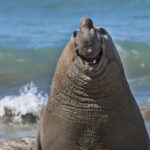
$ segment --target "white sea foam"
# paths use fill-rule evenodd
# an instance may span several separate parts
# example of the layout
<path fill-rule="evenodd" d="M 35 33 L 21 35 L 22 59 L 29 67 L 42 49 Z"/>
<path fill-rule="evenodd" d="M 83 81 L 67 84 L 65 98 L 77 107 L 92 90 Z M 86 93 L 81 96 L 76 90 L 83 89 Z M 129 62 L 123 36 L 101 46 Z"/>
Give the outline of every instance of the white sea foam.
<path fill-rule="evenodd" d="M 139 56 L 141 55 L 134 49 L 131 50 L 131 51 L 134 55 Z"/>
<path fill-rule="evenodd" d="M 118 52 L 122 58 L 122 60 L 125 60 L 127 58 L 128 54 L 127 50 L 125 49 L 120 45 L 115 43 L 116 47 Z"/>
<path fill-rule="evenodd" d="M 17 59 L 16 60 L 16 61 L 21 63 L 25 62 L 25 60 L 21 58 Z"/>
<path fill-rule="evenodd" d="M 6 96 L 0 100 L 0 117 L 1 119 L 5 119 L 5 118 L 9 119 L 14 122 L 23 122 L 25 118 L 28 119 L 25 116 L 37 118 L 35 120 L 37 121 L 41 115 L 43 108 L 44 107 L 46 102 L 48 98 L 48 95 L 43 93 L 44 92 L 39 92 L 36 86 L 31 81 L 31 83 L 26 85 L 22 88 L 20 90 L 20 94 L 17 96 Z"/>
<path fill-rule="evenodd" d="M 142 62 L 141 67 L 145 67 L 145 64 L 143 63 Z"/>
<path fill-rule="evenodd" d="M 123 50 L 123 49 L 119 44 L 115 43 L 116 47 L 118 51 L 118 52 L 122 52 Z"/>

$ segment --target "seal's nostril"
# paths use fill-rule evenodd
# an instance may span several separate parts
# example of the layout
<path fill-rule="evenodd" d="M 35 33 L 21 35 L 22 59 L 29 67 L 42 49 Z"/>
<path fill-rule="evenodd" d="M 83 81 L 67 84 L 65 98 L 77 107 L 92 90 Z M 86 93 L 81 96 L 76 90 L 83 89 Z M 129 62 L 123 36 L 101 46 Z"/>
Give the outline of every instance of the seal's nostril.
<path fill-rule="evenodd" d="M 102 34 L 106 34 L 106 32 L 104 28 L 101 28 L 97 31 L 100 32 Z"/>
<path fill-rule="evenodd" d="M 77 31 L 74 31 L 73 34 L 74 37 L 76 37 L 77 33 Z"/>

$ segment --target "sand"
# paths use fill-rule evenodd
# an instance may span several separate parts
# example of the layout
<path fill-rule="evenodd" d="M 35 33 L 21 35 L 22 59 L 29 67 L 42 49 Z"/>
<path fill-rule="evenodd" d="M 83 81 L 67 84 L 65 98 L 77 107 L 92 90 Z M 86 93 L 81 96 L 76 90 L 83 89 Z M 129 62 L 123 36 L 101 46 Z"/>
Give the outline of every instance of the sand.
<path fill-rule="evenodd" d="M 8 139 L 0 140 L 0 150 L 34 150 L 34 148 L 35 138 L 30 137 L 26 137 L 24 138 L 12 138 Z"/>

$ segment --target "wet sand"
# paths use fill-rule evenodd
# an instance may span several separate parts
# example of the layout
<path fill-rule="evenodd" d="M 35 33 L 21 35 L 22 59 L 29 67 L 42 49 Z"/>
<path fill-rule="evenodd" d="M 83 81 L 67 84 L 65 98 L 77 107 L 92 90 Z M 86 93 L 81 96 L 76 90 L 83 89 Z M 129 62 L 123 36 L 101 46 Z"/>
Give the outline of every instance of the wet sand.
<path fill-rule="evenodd" d="M 29 137 L 25 137 L 27 138 L 13 138 L 2 140 L 0 140 L 0 150 L 34 150 L 35 148 L 34 149 L 35 142 L 35 138 Z"/>

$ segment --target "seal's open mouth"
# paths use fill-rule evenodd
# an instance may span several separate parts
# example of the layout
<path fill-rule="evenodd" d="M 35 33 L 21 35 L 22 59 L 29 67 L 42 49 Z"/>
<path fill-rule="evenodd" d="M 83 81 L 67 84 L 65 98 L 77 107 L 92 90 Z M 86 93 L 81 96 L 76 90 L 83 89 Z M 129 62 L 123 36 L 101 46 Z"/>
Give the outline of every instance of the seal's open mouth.
<path fill-rule="evenodd" d="M 93 65 L 98 64 L 100 60 L 100 59 L 102 56 L 102 49 L 100 49 L 100 51 L 98 55 L 94 57 L 89 58 L 85 58 L 85 57 L 80 55 L 78 51 L 77 49 L 76 51 L 78 56 L 82 59 L 84 64 Z"/>

